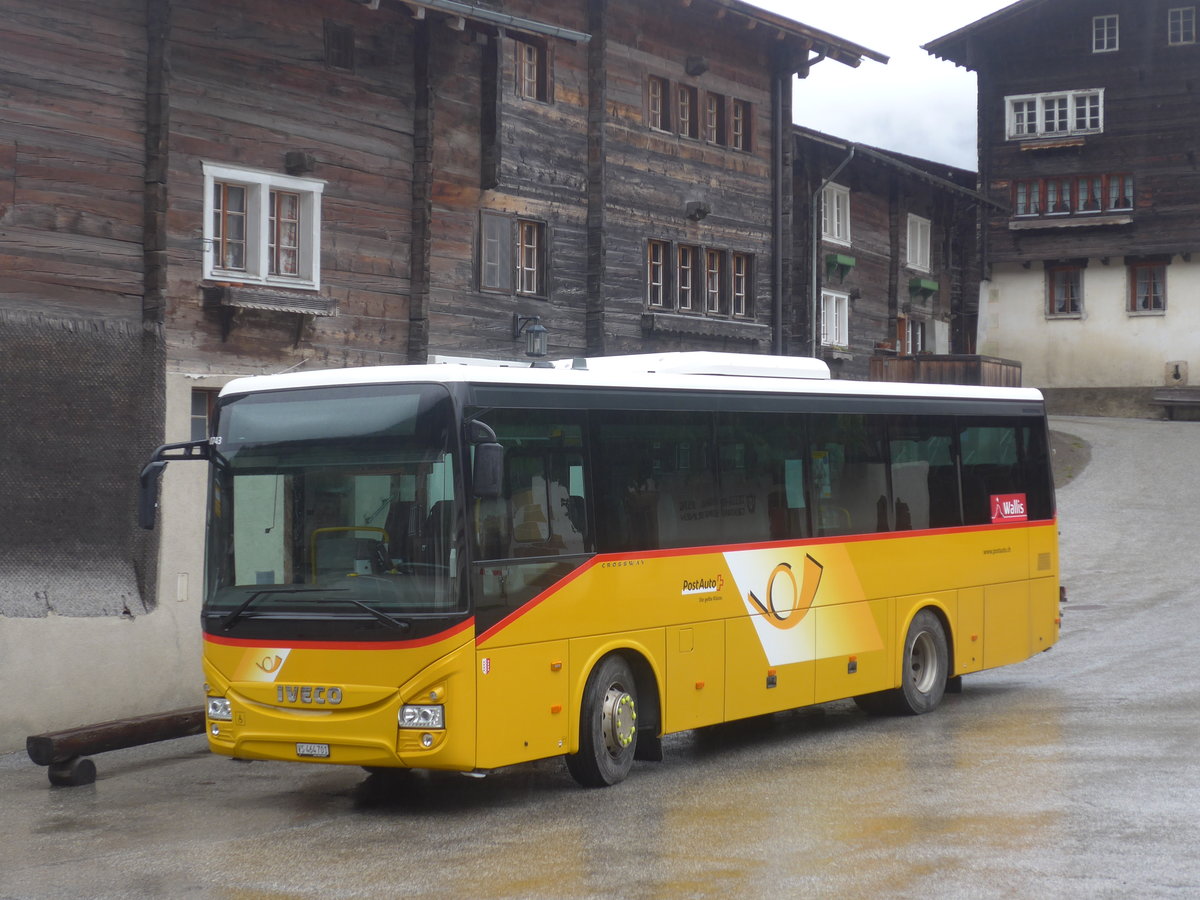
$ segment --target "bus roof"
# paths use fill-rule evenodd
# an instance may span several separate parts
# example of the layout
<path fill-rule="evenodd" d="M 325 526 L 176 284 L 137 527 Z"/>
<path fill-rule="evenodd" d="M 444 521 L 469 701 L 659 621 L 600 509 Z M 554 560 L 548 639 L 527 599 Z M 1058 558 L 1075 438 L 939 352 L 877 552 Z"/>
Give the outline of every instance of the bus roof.
<path fill-rule="evenodd" d="M 394 383 L 448 383 L 541 386 L 597 387 L 639 390 L 707 391 L 877 397 L 985 400 L 990 399 L 1041 403 L 1042 395 L 1037 389 L 840 380 L 831 379 L 826 363 L 812 358 L 705 352 L 701 351 L 569 359 L 531 365 L 524 361 L 502 361 L 438 356 L 429 364 L 327 369 L 239 378 L 224 386 L 221 396 L 301 388 Z"/>

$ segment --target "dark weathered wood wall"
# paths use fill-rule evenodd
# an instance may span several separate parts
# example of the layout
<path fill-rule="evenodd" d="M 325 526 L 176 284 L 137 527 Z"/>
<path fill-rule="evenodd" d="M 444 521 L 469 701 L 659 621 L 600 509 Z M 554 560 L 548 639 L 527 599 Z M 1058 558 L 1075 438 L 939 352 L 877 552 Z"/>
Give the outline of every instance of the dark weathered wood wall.
<path fill-rule="evenodd" d="M 99 5 L 81 0 L 50 4 L 5 0 L 0 3 L 0 75 L 4 107 L 0 114 L 0 304 L 8 308 L 23 308 L 46 313 L 139 319 L 141 314 L 145 61 L 145 0 L 117 0 Z"/>
<path fill-rule="evenodd" d="M 624 0 L 611 2 L 606 60 L 609 120 L 607 130 L 605 176 L 608 183 L 606 313 L 607 351 L 613 353 L 695 348 L 764 352 L 770 349 L 761 335 L 731 326 L 705 328 L 712 336 L 702 337 L 693 330 L 644 332 L 646 241 L 651 238 L 754 254 L 753 323 L 771 325 L 772 267 L 771 78 L 770 37 L 733 19 L 717 19 L 718 10 L 699 4 L 688 10 Z M 698 88 L 702 106 L 696 113 L 703 123 L 703 94 L 708 91 L 750 102 L 753 109 L 750 153 L 649 129 L 646 119 L 647 78 L 653 75 Z M 699 222 L 685 216 L 688 201 L 706 202 L 712 212 Z M 705 60 L 707 70 L 693 77 L 684 69 L 690 56 Z"/>
<path fill-rule="evenodd" d="M 849 354 L 818 349 L 826 357 L 838 378 L 868 379 L 870 360 L 878 343 L 896 339 L 898 316 L 927 322 L 927 343 L 932 350 L 935 320 L 949 324 L 953 353 L 970 352 L 965 335 L 974 329 L 963 324 L 963 319 L 975 313 L 972 294 L 977 293 L 979 280 L 976 247 L 976 203 L 970 198 L 864 155 L 855 155 L 834 181 L 850 190 L 850 247 L 822 240 L 817 253 L 817 295 L 824 288 L 849 294 Z M 841 142 L 810 138 L 797 131 L 794 166 L 796 233 L 792 263 L 792 288 L 789 315 L 794 324 L 793 352 L 807 354 L 812 285 L 811 264 L 812 196 L 846 158 L 850 148 Z M 910 213 L 930 220 L 930 271 L 922 272 L 906 265 L 907 217 Z M 841 254 L 853 257 L 856 265 L 843 275 L 827 270 L 826 255 Z M 913 277 L 936 281 L 940 290 L 930 295 L 909 292 Z M 957 186 L 969 190 L 970 174 L 944 167 Z M 906 166 L 921 161 L 906 158 L 897 160 Z M 816 227 L 819 237 L 821 226 L 818 216 Z"/>
<path fill-rule="evenodd" d="M 407 13 L 342 4 L 272 0 L 250 4 L 234 0 L 171 0 L 169 105 L 170 115 L 168 350 L 176 365 L 205 367 L 222 358 L 258 363 L 293 359 L 297 324 L 295 314 L 240 309 L 225 341 L 218 317 L 201 304 L 202 160 L 283 172 L 285 154 L 296 149 L 313 154 L 313 176 L 324 180 L 321 292 L 336 301 L 338 316 L 313 318 L 304 333 L 305 349 L 320 365 L 405 362 L 408 318 L 414 112 L 412 23 Z M 324 21 L 326 15 L 356 30 L 356 64 L 353 72 L 330 68 L 325 62 Z"/>
<path fill-rule="evenodd" d="M 1169 0 L 1116 0 L 1100 9 L 1085 1 L 1043 4 L 978 44 L 981 177 L 991 200 L 1010 206 L 1014 179 L 1132 171 L 1136 192 L 1133 224 L 1012 231 L 1008 213 L 991 214 L 987 231 L 990 262 L 1003 262 L 1193 252 L 1200 241 L 1200 44 L 1167 46 L 1167 9 L 1185 5 Z M 1005 96 L 1089 88 L 1104 88 L 1104 132 L 1085 136 L 1076 146 L 1038 149 L 1038 142 L 1005 139 Z M 1091 52 L 1091 21 L 1096 14 L 1117 14 L 1120 18 L 1120 50 L 1109 53 Z"/>

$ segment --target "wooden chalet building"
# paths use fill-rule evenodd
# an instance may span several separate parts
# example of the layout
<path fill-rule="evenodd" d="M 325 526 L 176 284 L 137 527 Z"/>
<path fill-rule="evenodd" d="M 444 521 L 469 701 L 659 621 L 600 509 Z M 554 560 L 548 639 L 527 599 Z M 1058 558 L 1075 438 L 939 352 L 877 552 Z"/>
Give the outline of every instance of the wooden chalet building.
<path fill-rule="evenodd" d="M 1197 337 L 1200 330 L 1200 259 L 1200 170 L 1200 44 L 1197 39 L 1197 5 L 1181 0 L 1023 0 L 924 46 L 927 51 L 978 73 L 980 184 L 989 199 L 982 244 L 985 282 L 980 303 L 978 350 L 1022 361 L 1025 383 L 1044 389 L 1062 410 L 1149 412 L 1153 390 L 1188 385 L 1190 364 L 1200 365 Z"/>
<path fill-rule="evenodd" d="M 0 664 L 0 680 L 29 682 L 26 705 L 49 717 L 26 727 L 63 725 L 178 706 L 195 696 L 204 490 L 201 467 L 172 466 L 164 478 L 160 530 L 150 537 L 134 529 L 135 474 L 155 444 L 205 435 L 211 396 L 232 377 L 300 368 L 425 362 L 433 354 L 521 358 L 514 330 L 537 317 L 555 357 L 680 349 L 775 351 L 793 347 L 782 310 L 790 294 L 792 90 L 812 61 L 886 60 L 872 51 L 737 0 L 475 0 L 69 0 L 43 5 L 0 0 L 0 71 L 5 101 L 0 117 L 0 332 L 5 515 L 0 526 L 0 615 L 25 629 Z M 95 683 L 105 673 L 105 689 L 63 697 L 58 685 Z M 19 730 L 0 714 L 0 735 Z"/>
<path fill-rule="evenodd" d="M 976 233 L 980 198 L 975 189 L 976 173 L 855 143 L 797 126 L 793 130 L 793 227 L 795 250 L 792 257 L 791 354 L 819 356 L 827 361 L 836 378 L 892 380 L 893 364 L 881 365 L 881 360 L 932 356 L 955 377 L 961 374 L 957 358 L 972 353 L 979 274 Z M 917 380 L 911 363 L 904 368 L 909 380 Z"/>

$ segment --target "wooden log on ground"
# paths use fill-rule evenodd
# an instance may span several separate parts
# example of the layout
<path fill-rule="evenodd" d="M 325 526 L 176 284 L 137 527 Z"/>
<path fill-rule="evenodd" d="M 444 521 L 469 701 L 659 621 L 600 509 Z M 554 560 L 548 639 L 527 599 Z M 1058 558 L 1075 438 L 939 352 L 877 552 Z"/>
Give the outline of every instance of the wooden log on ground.
<path fill-rule="evenodd" d="M 80 757 L 198 734 L 203 731 L 205 722 L 203 707 L 197 707 L 82 726 L 76 728 L 27 737 L 26 748 L 30 759 L 36 764 L 49 767 L 51 783 L 61 785 L 74 785 L 90 783 L 96 778 L 94 765 Z"/>

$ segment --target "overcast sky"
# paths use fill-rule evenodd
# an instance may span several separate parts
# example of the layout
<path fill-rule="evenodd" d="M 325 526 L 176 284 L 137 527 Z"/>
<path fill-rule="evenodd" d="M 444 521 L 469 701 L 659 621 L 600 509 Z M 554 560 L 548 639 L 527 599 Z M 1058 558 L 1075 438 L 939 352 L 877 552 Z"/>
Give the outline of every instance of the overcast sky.
<path fill-rule="evenodd" d="M 794 122 L 832 135 L 972 170 L 976 169 L 975 74 L 922 51 L 920 46 L 1011 4 L 1012 0 L 779 0 L 749 0 L 754 4 L 891 57 L 886 66 L 867 59 L 856 69 L 826 59 L 812 68 L 809 78 L 794 83 Z"/>

